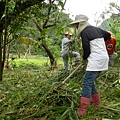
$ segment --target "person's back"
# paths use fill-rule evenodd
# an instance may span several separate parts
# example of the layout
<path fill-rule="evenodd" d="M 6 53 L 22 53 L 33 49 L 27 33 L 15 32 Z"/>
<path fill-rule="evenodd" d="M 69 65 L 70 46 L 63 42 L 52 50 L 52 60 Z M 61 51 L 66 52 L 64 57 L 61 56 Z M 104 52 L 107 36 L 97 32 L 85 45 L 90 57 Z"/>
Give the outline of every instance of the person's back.
<path fill-rule="evenodd" d="M 87 70 L 92 71 L 99 71 L 106 70 L 108 69 L 108 65 L 106 64 L 109 58 L 108 57 L 107 50 L 106 52 L 105 39 L 106 41 L 109 37 L 109 35 L 101 29 L 90 25 L 91 26 L 86 27 L 81 33 L 82 42 L 83 44 L 84 53 L 83 55 L 83 59 L 88 59 L 88 61 Z"/>
<path fill-rule="evenodd" d="M 72 41 L 74 40 L 70 40 L 70 39 L 72 35 L 71 31 L 65 31 L 64 35 L 65 33 L 65 36 L 62 40 L 62 46 L 61 55 L 63 59 L 64 65 L 64 69 L 67 70 L 69 65 L 68 64 L 69 55 L 71 52 L 73 58 L 74 57 L 75 57 L 75 61 L 76 63 L 80 61 L 80 54 L 78 52 L 70 51 L 69 48 L 69 44 L 74 42 Z"/>
<path fill-rule="evenodd" d="M 62 39 L 62 47 L 61 54 L 63 55 L 69 52 L 69 43 L 72 41 L 70 40 L 66 37 Z"/>

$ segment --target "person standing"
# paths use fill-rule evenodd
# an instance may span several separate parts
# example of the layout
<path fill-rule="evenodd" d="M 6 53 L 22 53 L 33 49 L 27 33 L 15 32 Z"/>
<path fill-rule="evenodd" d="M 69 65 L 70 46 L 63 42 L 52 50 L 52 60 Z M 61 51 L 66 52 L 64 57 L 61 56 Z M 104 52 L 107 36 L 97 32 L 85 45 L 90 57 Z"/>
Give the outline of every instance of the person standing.
<path fill-rule="evenodd" d="M 111 35 L 110 39 L 109 39 L 105 42 L 107 51 L 109 56 L 109 66 L 111 66 L 115 63 L 114 62 L 113 54 L 117 55 L 116 42 L 116 40 L 113 36 L 112 38 L 112 34 L 113 33 L 109 32 Z"/>
<path fill-rule="evenodd" d="M 110 33 L 97 27 L 90 25 L 88 21 L 88 17 L 85 15 L 78 14 L 80 15 L 76 15 L 75 20 L 67 26 L 71 27 L 75 27 L 76 29 L 76 34 L 79 39 L 81 36 L 83 51 L 83 62 L 84 64 L 87 60 L 88 61 L 85 73 L 83 80 L 82 87 L 82 93 L 80 98 L 80 102 L 78 112 L 77 110 L 78 115 L 82 116 L 86 115 L 87 111 L 87 108 L 90 103 L 90 99 L 92 98 L 92 102 L 95 108 L 99 107 L 100 103 L 100 97 L 97 90 L 95 86 L 95 81 L 101 72 L 108 69 L 108 65 L 109 59 L 105 44 L 105 41 L 109 39 L 111 35 Z"/>
<path fill-rule="evenodd" d="M 80 59 L 80 54 L 79 53 L 74 51 L 70 51 L 69 47 L 71 43 L 72 45 L 74 42 L 74 40 L 70 40 L 72 35 L 72 32 L 68 30 L 67 31 L 66 30 L 64 34 L 65 36 L 62 40 L 62 46 L 61 55 L 63 59 L 64 67 L 65 70 L 68 70 L 69 64 L 68 66 L 68 62 L 70 55 L 71 52 L 73 58 L 74 56 L 75 58 L 75 64 L 79 63 Z"/>

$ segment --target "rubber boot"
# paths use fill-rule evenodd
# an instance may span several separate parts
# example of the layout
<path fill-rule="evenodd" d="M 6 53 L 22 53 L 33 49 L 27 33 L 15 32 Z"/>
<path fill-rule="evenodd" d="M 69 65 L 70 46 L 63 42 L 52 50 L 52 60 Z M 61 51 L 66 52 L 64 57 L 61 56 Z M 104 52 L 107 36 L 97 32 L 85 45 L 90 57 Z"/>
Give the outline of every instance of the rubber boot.
<path fill-rule="evenodd" d="M 100 104 L 100 98 L 98 94 L 93 94 L 92 97 L 92 102 L 94 107 L 98 108 Z"/>
<path fill-rule="evenodd" d="M 82 97 L 81 98 L 81 102 L 79 106 L 79 108 L 77 112 L 78 115 L 81 116 L 85 116 L 87 112 L 87 108 L 90 103 L 90 98 Z"/>

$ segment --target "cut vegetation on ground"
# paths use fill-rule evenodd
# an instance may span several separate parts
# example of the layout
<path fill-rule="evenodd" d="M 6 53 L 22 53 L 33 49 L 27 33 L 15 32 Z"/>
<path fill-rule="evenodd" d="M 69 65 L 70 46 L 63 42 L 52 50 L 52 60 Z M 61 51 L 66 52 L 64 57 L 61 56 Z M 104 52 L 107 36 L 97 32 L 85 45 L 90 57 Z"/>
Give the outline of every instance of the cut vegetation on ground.
<path fill-rule="evenodd" d="M 66 72 L 62 70 L 62 63 L 58 61 L 58 65 L 59 67 L 54 70 L 50 71 L 49 66 L 46 59 L 43 59 L 44 62 L 42 63 L 40 58 L 32 58 L 27 60 L 25 59 L 18 59 L 14 61 L 15 66 L 14 66 L 12 70 L 5 70 L 3 76 L 3 80 L 0 84 L 0 120 L 81 120 L 79 119 L 86 120 L 101 120 L 107 118 L 105 119 L 119 120 L 120 118 L 120 88 L 119 67 L 115 66 L 108 70 L 109 71 L 102 72 L 96 82 L 97 87 L 100 94 L 101 100 L 101 105 L 99 109 L 95 109 L 90 103 L 88 110 L 88 113 L 86 117 L 87 118 L 81 118 L 77 115 L 76 111 L 78 107 L 80 94 L 81 94 L 82 83 L 82 79 L 85 71 L 84 69 L 80 69 L 77 71 L 75 73 L 65 84 L 58 89 L 55 88 L 71 73 L 73 69 L 70 70 Z"/>

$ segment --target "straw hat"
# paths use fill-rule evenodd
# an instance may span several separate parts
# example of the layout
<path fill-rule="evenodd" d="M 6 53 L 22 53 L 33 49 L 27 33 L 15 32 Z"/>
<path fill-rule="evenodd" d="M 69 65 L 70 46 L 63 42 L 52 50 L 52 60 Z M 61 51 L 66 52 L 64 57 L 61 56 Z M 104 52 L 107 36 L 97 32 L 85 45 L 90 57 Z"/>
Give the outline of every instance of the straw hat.
<path fill-rule="evenodd" d="M 88 21 L 88 17 L 85 15 L 80 14 L 75 16 L 75 20 L 69 24 L 67 25 L 70 27 L 75 27 L 77 23 L 84 22 L 84 21 Z"/>

